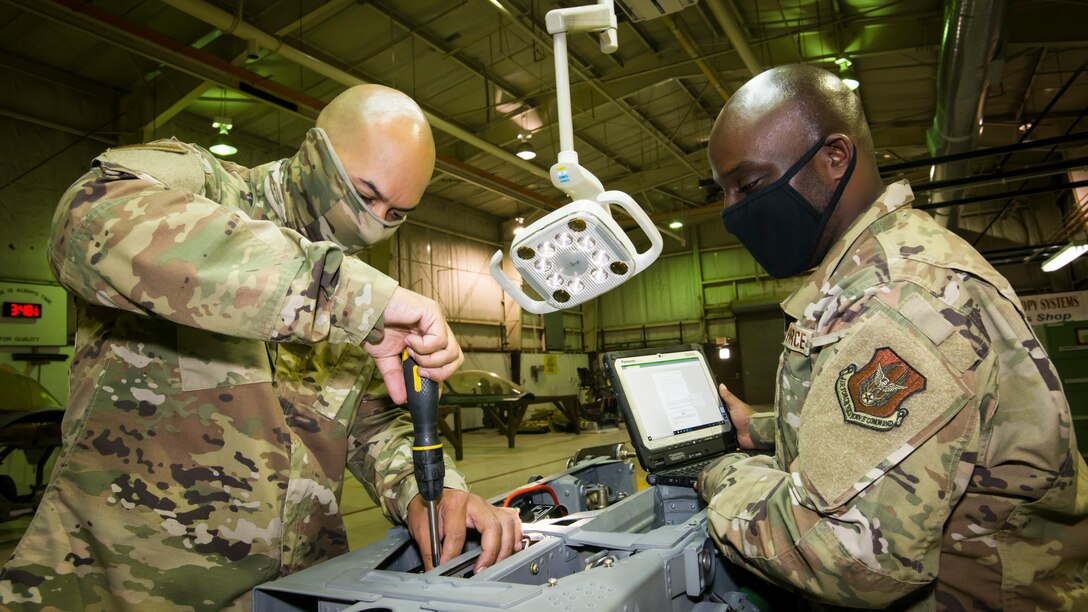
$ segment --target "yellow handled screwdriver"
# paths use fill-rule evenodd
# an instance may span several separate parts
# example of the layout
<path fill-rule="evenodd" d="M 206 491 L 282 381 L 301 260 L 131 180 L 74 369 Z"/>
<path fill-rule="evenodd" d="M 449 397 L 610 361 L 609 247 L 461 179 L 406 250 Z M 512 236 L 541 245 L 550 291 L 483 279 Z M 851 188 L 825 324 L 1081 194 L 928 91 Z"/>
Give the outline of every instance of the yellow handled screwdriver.
<path fill-rule="evenodd" d="M 417 363 L 406 351 L 401 354 L 407 394 L 407 404 L 413 425 L 414 437 L 412 449 L 414 472 L 420 495 L 427 503 L 431 550 L 433 567 L 438 567 L 440 560 L 436 505 L 441 495 L 444 481 L 444 460 L 441 442 L 438 431 L 439 386 L 436 382 L 420 376 Z"/>

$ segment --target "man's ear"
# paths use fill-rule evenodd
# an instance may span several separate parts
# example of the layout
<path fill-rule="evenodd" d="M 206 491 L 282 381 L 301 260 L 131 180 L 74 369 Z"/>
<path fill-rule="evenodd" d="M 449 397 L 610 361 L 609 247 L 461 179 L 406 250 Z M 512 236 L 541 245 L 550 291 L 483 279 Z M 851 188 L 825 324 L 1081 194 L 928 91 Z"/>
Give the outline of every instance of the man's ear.
<path fill-rule="evenodd" d="M 821 168 L 831 180 L 838 180 L 843 177 L 856 151 L 851 139 L 846 134 L 836 133 L 827 137 L 821 150 L 816 157 Z"/>

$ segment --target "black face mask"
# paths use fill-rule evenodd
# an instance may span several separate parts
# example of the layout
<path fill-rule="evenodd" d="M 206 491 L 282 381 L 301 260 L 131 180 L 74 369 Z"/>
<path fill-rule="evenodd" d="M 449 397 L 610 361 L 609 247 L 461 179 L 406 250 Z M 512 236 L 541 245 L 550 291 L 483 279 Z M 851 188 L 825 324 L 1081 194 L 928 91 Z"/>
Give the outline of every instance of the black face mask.
<path fill-rule="evenodd" d="M 854 169 L 856 158 L 856 147 L 844 175 L 822 214 L 803 196 L 789 185 L 789 181 L 811 160 L 824 144 L 825 136 L 800 158 L 781 178 L 722 211 L 722 219 L 727 230 L 736 236 L 768 274 L 775 278 L 786 278 L 803 272 L 815 264 L 815 250 L 826 225 L 837 205 Z"/>

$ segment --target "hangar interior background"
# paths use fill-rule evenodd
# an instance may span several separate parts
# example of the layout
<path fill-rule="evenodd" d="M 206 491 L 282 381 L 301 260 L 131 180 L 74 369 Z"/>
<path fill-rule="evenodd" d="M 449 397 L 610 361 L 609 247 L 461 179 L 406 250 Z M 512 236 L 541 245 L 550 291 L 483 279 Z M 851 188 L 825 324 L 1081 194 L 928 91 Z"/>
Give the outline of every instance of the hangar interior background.
<path fill-rule="evenodd" d="M 995 263 L 1021 296 L 1088 290 L 1088 257 L 1048 274 L 1039 265 L 1068 243 L 1085 239 L 1088 216 L 1088 74 L 1088 5 L 1078 1 L 794 0 L 705 0 L 658 20 L 620 20 L 618 53 L 603 56 L 589 34 L 570 37 L 575 149 L 607 188 L 627 191 L 644 207 L 665 234 L 665 253 L 650 269 L 611 293 L 554 317 L 525 314 L 491 279 L 486 264 L 496 249 L 507 250 L 518 219 L 531 222 L 566 202 L 546 177 L 558 149 L 552 42 L 543 25 L 547 10 L 580 3 L 549 0 L 272 0 L 261 2 L 234 0 L 0 0 L 0 281 L 25 286 L 55 286 L 44 253 L 55 202 L 105 148 L 170 136 L 207 147 L 217 134 L 212 120 L 229 117 L 237 164 L 252 165 L 291 155 L 325 102 L 354 82 L 382 83 L 410 93 L 429 113 L 438 149 L 437 168 L 423 202 L 392 242 L 362 256 L 407 287 L 442 303 L 467 355 L 466 367 L 495 371 L 542 395 L 578 393 L 578 367 L 589 367 L 604 350 L 694 342 L 712 349 L 727 337 L 740 355 L 717 365 L 719 377 L 756 403 L 769 404 L 783 321 L 776 305 L 801 281 L 771 279 L 721 226 L 718 199 L 704 152 L 711 123 L 725 100 L 752 75 L 772 66 L 803 61 L 839 72 L 842 57 L 851 63 L 887 181 L 909 178 L 918 200 Z M 1066 387 L 1077 414 L 1088 419 L 1088 352 L 1076 347 L 1076 332 L 1088 321 L 1039 324 L 1039 335 L 1053 347 L 1068 346 Z M 70 354 L 70 347 L 0 347 L 0 361 L 36 377 L 62 401 L 66 398 L 66 360 L 34 366 L 13 356 L 21 352 Z M 513 154 L 522 141 L 532 145 L 536 159 L 523 160 Z M 955 162 L 933 165 L 931 158 L 959 154 Z"/>

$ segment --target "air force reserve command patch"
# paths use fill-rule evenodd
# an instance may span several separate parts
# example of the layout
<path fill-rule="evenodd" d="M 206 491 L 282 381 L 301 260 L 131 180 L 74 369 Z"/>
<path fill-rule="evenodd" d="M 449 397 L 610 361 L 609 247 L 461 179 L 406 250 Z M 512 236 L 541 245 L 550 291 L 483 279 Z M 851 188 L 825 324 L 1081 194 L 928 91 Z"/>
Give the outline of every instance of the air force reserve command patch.
<path fill-rule="evenodd" d="M 900 425 L 908 414 L 908 410 L 902 406 L 906 399 L 926 388 L 926 378 L 889 347 L 876 348 L 869 362 L 860 368 L 853 362 L 841 370 L 836 381 L 836 395 L 845 422 L 880 431 L 887 431 Z"/>

